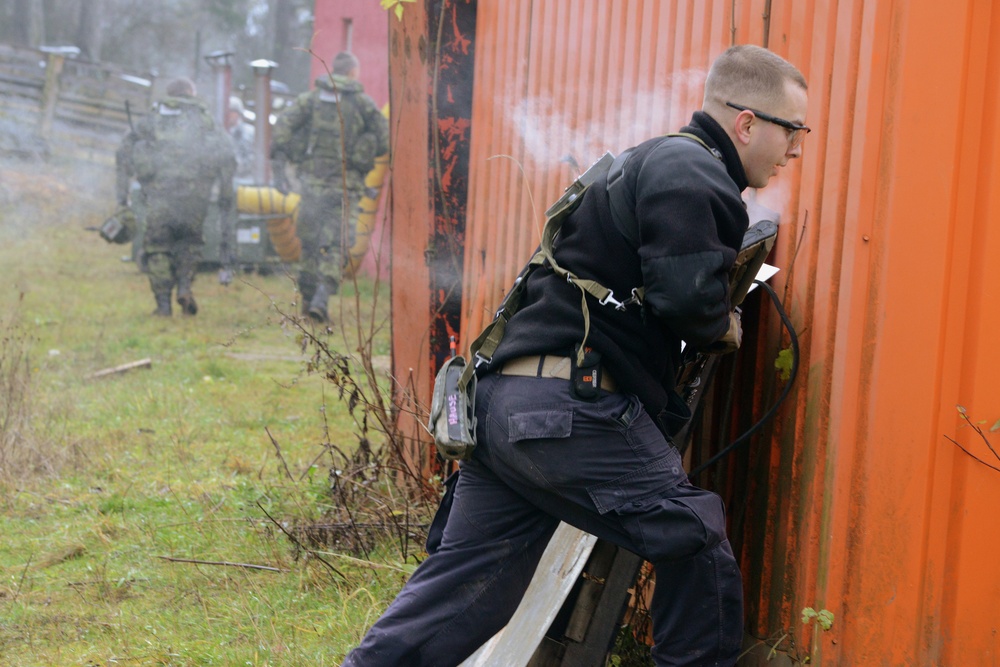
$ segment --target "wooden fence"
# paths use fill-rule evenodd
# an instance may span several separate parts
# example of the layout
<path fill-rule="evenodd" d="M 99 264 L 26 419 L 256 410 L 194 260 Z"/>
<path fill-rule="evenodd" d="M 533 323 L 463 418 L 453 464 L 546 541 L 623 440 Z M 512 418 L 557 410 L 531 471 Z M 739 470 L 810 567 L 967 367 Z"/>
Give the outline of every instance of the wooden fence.
<path fill-rule="evenodd" d="M 154 75 L 133 73 L 114 66 L 75 59 L 75 49 L 65 48 L 29 49 L 0 45 L 0 117 L 6 128 L 17 128 L 21 135 L 18 141 L 7 141 L 5 147 L 10 153 L 43 151 L 106 163 L 113 162 L 115 148 L 128 127 L 127 102 L 134 121 L 151 109 Z"/>

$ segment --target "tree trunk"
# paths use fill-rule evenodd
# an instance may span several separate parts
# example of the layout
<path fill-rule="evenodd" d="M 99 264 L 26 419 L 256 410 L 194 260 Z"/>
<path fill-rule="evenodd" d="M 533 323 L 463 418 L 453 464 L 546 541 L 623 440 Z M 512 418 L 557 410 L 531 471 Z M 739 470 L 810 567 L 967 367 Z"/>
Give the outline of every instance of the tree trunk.
<path fill-rule="evenodd" d="M 286 83 L 294 89 L 300 89 L 308 86 L 308 56 L 299 50 L 307 46 L 300 38 L 297 21 L 298 3 L 287 0 L 270 0 L 269 10 L 273 19 L 273 47 L 274 59 L 278 64 L 277 79 Z"/>
<path fill-rule="evenodd" d="M 82 57 L 88 60 L 96 62 L 101 60 L 101 27 L 103 19 L 104 0 L 80 0 L 75 45 L 80 48 Z"/>
<path fill-rule="evenodd" d="M 36 48 L 44 42 L 44 15 L 42 3 L 32 0 L 14 0 L 12 40 L 15 45 L 30 48 Z"/>
<path fill-rule="evenodd" d="M 287 68 L 292 62 L 293 58 L 293 47 L 297 45 L 293 43 L 291 27 L 294 14 L 294 7 L 292 3 L 280 0 L 272 0 L 271 9 L 274 20 L 274 50 L 276 61 Z"/>

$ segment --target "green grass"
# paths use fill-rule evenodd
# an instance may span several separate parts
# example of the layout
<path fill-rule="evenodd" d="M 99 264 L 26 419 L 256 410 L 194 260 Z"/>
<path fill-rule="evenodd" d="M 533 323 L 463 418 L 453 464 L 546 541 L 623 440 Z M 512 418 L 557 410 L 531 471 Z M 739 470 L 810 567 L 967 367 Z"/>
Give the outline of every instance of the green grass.
<path fill-rule="evenodd" d="M 112 201 L 109 174 L 93 170 L 75 174 L 65 165 L 4 165 L 0 166 L 0 390 L 0 419 L 0 526 L 0 664 L 14 666 L 93 665 L 337 665 L 398 590 L 411 567 L 391 544 L 370 554 L 372 564 L 331 547 L 300 548 L 284 531 L 330 518 L 338 503 L 329 491 L 330 443 L 350 452 L 358 441 L 359 428 L 329 380 L 307 370 L 301 330 L 282 316 L 296 311 L 294 283 L 286 274 L 244 274 L 225 288 L 210 274 L 200 274 L 194 288 L 201 311 L 194 317 L 155 318 L 147 281 L 131 262 L 121 261 L 129 247 L 109 245 L 83 227 L 100 224 Z M 379 369 L 388 366 L 388 290 L 365 278 L 330 304 L 347 331 L 319 337 L 334 350 L 353 355 L 360 349 L 354 291 L 360 290 L 361 322 L 377 321 L 371 352 Z M 94 372 L 149 358 L 150 366 L 94 379 Z M 378 290 L 378 307 L 368 311 Z"/>

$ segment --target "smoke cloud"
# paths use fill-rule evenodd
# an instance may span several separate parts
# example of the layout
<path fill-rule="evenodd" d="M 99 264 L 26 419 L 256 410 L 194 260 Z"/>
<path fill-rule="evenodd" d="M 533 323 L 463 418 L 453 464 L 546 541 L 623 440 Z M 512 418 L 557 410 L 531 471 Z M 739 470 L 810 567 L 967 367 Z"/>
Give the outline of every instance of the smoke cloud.
<path fill-rule="evenodd" d="M 584 168 L 608 150 L 614 153 L 649 138 L 679 129 L 701 105 L 702 87 L 708 70 L 692 69 L 674 73 L 658 86 L 638 91 L 593 91 L 593 82 L 582 82 L 562 90 L 523 99 L 511 108 L 505 121 L 513 128 L 521 142 L 527 159 L 540 165 L 555 165 L 569 154 Z M 586 99 L 596 94 L 586 108 L 581 109 L 578 100 Z M 501 103 L 494 108 L 504 108 Z"/>

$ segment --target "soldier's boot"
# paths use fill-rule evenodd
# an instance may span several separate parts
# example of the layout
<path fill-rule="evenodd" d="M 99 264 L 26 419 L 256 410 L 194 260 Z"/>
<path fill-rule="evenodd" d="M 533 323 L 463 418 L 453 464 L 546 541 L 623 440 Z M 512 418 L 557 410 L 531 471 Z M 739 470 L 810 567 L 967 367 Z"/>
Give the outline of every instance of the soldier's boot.
<path fill-rule="evenodd" d="M 300 276 L 298 280 L 298 287 L 300 294 L 300 312 L 303 317 L 309 316 L 309 310 L 311 302 L 315 294 L 317 287 L 313 278 Z"/>
<path fill-rule="evenodd" d="M 328 301 L 331 291 L 325 281 L 321 281 L 309 302 L 308 307 L 308 316 L 317 323 L 322 324 L 328 323 Z"/>
<path fill-rule="evenodd" d="M 152 313 L 153 316 L 172 317 L 171 295 L 169 293 L 156 293 L 155 298 L 157 307 Z"/>
<path fill-rule="evenodd" d="M 184 280 L 180 280 L 178 284 L 177 293 L 177 301 L 185 315 L 196 315 L 198 311 L 198 307 L 192 293 L 190 281 Z"/>
<path fill-rule="evenodd" d="M 179 293 L 177 297 L 177 301 L 185 315 L 196 315 L 198 311 L 198 307 L 192 293 L 188 292 L 186 293 Z"/>

